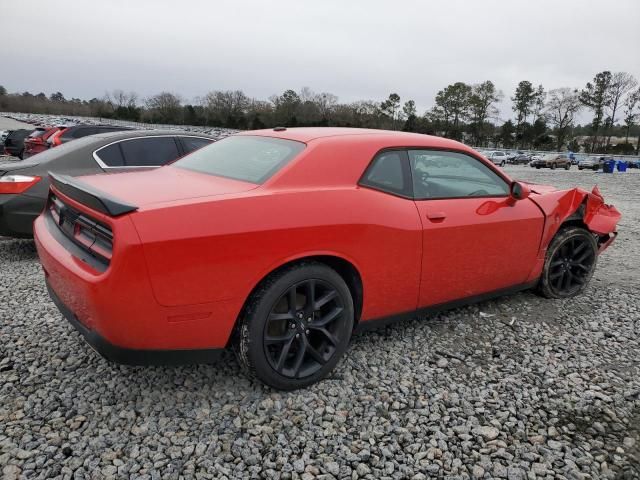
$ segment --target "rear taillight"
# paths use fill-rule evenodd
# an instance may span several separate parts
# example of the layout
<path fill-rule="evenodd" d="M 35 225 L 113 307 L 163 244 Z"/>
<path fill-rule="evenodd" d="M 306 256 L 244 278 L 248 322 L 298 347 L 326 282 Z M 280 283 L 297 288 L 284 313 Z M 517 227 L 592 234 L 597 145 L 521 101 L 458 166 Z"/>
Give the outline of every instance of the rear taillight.
<path fill-rule="evenodd" d="M 0 177 L 0 194 L 18 194 L 23 192 L 30 188 L 41 180 L 41 177 L 36 176 L 18 175 L 7 175 Z"/>
<path fill-rule="evenodd" d="M 112 231 L 108 226 L 97 221 L 61 201 L 53 192 L 50 192 L 48 203 L 45 212 L 48 211 L 58 228 L 75 244 L 91 254 L 105 269 L 108 266 L 112 257 L 113 243 L 113 235 Z"/>

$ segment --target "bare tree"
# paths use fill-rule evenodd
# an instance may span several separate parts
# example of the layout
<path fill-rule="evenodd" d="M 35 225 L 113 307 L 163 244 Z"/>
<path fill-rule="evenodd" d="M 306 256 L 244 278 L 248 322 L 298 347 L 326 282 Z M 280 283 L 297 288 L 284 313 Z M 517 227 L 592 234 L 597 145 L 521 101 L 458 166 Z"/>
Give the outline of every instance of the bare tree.
<path fill-rule="evenodd" d="M 640 106 L 640 87 L 638 89 L 628 94 L 625 100 L 624 105 L 624 119 L 626 127 L 626 136 L 625 143 L 629 143 L 629 135 L 631 127 L 633 126 L 636 120 L 640 116 L 640 112 L 636 111 L 636 107 Z"/>
<path fill-rule="evenodd" d="M 573 123 L 576 114 L 582 107 L 577 90 L 568 88 L 558 88 L 550 91 L 548 100 L 546 104 L 545 115 L 546 120 L 552 124 L 556 132 L 556 148 L 559 152 L 565 142 L 568 130 Z"/>
<path fill-rule="evenodd" d="M 152 121 L 156 121 L 164 123 L 179 123 L 181 119 L 182 107 L 182 100 L 179 95 L 165 91 L 146 99 L 145 102 L 147 108 L 150 112 Z"/>
<path fill-rule="evenodd" d="M 609 91 L 609 104 L 610 114 L 607 128 L 609 132 L 606 143 L 606 147 L 609 146 L 612 134 L 611 135 L 611 130 L 615 124 L 617 111 L 621 103 L 622 98 L 636 87 L 638 83 L 636 79 L 630 74 L 626 72 L 617 72 L 612 75 Z"/>
<path fill-rule="evenodd" d="M 240 118 L 243 117 L 249 104 L 249 98 L 239 89 L 234 91 L 213 91 L 208 93 L 205 98 L 205 107 L 209 114 L 209 118 L 214 119 L 221 125 L 233 125 L 234 129 L 236 127 Z"/>

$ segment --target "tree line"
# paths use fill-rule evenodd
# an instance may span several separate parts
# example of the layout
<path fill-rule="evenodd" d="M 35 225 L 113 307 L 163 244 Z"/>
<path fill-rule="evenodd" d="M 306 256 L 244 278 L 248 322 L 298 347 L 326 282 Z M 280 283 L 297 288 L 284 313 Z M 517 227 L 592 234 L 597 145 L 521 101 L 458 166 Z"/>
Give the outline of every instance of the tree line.
<path fill-rule="evenodd" d="M 162 92 L 141 100 L 135 92 L 115 90 L 87 101 L 76 98 L 67 99 L 60 91 L 52 94 L 21 92 L 10 93 L 0 85 L 0 111 L 88 116 L 154 123 L 178 124 L 245 129 L 269 128 L 276 126 L 341 126 L 399 130 L 438 135 L 462 141 L 476 146 L 514 148 L 530 148 L 630 154 L 640 148 L 640 90 L 637 80 L 629 73 L 604 71 L 597 74 L 581 88 L 564 87 L 548 90 L 527 80 L 519 81 L 511 98 L 514 120 L 500 121 L 499 106 L 505 95 L 489 80 L 474 85 L 456 81 L 436 93 L 433 107 L 420 115 L 413 99 L 403 101 L 397 93 L 391 93 L 385 100 L 364 100 L 342 104 L 336 95 L 327 92 L 317 93 L 306 87 L 297 91 L 290 89 L 264 100 L 249 97 L 241 90 L 226 91 L 214 90 L 189 102 L 174 92 Z M 592 117 L 590 124 L 578 125 L 575 118 L 582 112 L 588 112 Z M 612 143 L 614 136 L 626 140 Z"/>

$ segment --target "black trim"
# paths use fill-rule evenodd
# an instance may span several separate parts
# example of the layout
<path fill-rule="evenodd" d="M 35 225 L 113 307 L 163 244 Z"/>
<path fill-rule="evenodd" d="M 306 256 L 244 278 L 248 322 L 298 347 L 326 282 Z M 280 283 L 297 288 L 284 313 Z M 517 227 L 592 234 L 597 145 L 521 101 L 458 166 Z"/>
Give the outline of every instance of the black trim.
<path fill-rule="evenodd" d="M 359 322 L 354 333 L 360 333 L 380 328 L 396 322 L 412 319 L 417 317 L 433 315 L 446 310 L 463 307 L 472 304 L 515 293 L 535 287 L 539 283 L 539 278 L 534 281 L 509 287 L 486 293 L 431 306 L 420 308 L 416 310 L 393 315 Z"/>
<path fill-rule="evenodd" d="M 109 194 L 101 191 L 90 185 L 66 175 L 56 174 L 48 172 L 52 185 L 58 190 L 69 197 L 95 210 L 112 216 L 116 216 L 128 213 L 137 210 L 137 206 L 129 204 L 117 199 Z"/>
<path fill-rule="evenodd" d="M 46 285 L 51 299 L 63 315 L 84 338 L 95 351 L 108 360 L 127 365 L 147 366 L 156 365 L 174 365 L 211 363 L 219 358 L 224 349 L 173 350 L 140 350 L 123 348 L 112 344 L 102 337 L 98 333 L 87 328 L 81 323 L 73 312 L 64 304 L 53 290 L 47 280 Z"/>

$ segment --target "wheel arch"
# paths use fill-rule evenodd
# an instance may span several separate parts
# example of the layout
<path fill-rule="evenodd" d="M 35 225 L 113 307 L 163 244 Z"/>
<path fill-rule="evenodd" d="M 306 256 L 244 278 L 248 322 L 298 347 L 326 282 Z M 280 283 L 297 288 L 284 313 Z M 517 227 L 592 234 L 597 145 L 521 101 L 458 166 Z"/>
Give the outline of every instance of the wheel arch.
<path fill-rule="evenodd" d="M 236 331 L 240 318 L 244 315 L 247 305 L 255 293 L 268 278 L 284 269 L 290 268 L 298 264 L 302 264 L 306 262 L 315 262 L 323 264 L 331 268 L 339 274 L 347 285 L 352 296 L 354 307 L 354 329 L 359 322 L 363 307 L 364 290 L 362 276 L 354 261 L 338 254 L 326 252 L 319 252 L 321 253 L 304 254 L 282 261 L 261 275 L 259 280 L 253 282 L 252 288 L 244 300 L 243 305 L 235 322 L 233 330 Z M 227 343 L 231 344 L 234 335 L 232 334 Z"/>

